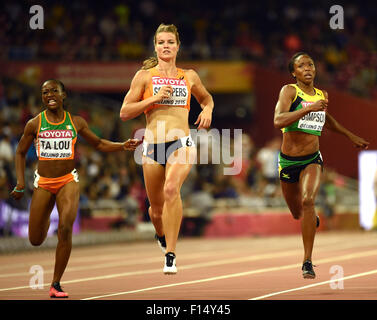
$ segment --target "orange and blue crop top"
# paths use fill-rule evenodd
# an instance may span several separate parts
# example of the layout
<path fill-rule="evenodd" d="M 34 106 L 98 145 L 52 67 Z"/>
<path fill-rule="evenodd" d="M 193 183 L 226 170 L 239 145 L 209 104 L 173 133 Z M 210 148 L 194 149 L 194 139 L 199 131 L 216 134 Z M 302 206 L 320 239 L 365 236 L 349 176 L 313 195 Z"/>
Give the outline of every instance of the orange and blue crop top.
<path fill-rule="evenodd" d="M 177 69 L 177 77 L 173 78 L 169 78 L 161 76 L 157 68 L 155 67 L 148 70 L 152 76 L 151 81 L 145 91 L 143 95 L 143 100 L 144 100 L 158 93 L 162 86 L 170 85 L 173 89 L 172 95 L 170 97 L 152 105 L 143 112 L 146 114 L 151 110 L 163 106 L 182 107 L 190 110 L 191 88 L 188 80 L 183 69 Z"/>

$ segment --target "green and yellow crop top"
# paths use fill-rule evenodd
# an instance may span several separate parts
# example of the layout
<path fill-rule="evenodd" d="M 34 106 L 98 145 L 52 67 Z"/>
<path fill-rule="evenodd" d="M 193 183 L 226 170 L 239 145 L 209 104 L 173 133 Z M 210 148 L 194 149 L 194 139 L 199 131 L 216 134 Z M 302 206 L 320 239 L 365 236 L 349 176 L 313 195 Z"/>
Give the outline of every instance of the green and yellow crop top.
<path fill-rule="evenodd" d="M 306 115 L 290 125 L 282 129 L 283 133 L 293 131 L 298 131 L 320 136 L 326 119 L 326 115 L 325 111 L 319 111 L 315 112 L 311 112 Z M 295 84 L 289 84 L 296 88 L 296 95 L 290 107 L 289 113 L 300 109 L 305 108 L 319 100 L 326 99 L 322 91 L 318 89 L 314 88 L 315 92 L 315 95 L 309 95 L 304 92 Z"/>

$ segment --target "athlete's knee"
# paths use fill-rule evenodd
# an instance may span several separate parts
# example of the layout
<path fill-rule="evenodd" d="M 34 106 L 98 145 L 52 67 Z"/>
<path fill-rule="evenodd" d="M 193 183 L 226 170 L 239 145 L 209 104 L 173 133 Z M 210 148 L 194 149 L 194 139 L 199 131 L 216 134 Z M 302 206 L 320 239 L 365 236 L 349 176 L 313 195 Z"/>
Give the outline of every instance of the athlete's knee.
<path fill-rule="evenodd" d="M 305 194 L 303 197 L 302 201 L 302 205 L 303 209 L 309 209 L 314 208 L 315 204 L 315 200 L 314 195 L 309 194 Z"/>
<path fill-rule="evenodd" d="M 149 210 L 149 214 L 151 218 L 161 218 L 163 211 L 163 206 L 155 205 L 151 205 L 153 206 L 150 206 L 148 210 Z"/>
<path fill-rule="evenodd" d="M 179 187 L 174 181 L 168 182 L 170 181 L 167 181 L 164 186 L 164 195 L 165 201 L 172 201 L 176 199 L 179 195 L 180 189 L 179 191 Z"/>
<path fill-rule="evenodd" d="M 41 235 L 30 235 L 29 233 L 29 241 L 32 246 L 40 246 L 44 241 L 45 240 L 45 236 Z"/>
<path fill-rule="evenodd" d="M 72 223 L 67 221 L 62 221 L 64 222 L 60 222 L 58 228 L 58 237 L 59 241 L 70 241 L 71 239 L 73 229 L 73 225 Z"/>
<path fill-rule="evenodd" d="M 44 241 L 46 239 L 49 227 L 49 222 L 44 225 L 39 225 L 37 226 L 29 224 L 29 231 L 28 235 L 30 244 L 34 246 L 40 246 Z"/>
<path fill-rule="evenodd" d="M 302 214 L 301 215 L 301 211 L 293 211 L 292 213 L 291 211 L 292 217 L 297 220 L 298 220 L 300 219 Z"/>

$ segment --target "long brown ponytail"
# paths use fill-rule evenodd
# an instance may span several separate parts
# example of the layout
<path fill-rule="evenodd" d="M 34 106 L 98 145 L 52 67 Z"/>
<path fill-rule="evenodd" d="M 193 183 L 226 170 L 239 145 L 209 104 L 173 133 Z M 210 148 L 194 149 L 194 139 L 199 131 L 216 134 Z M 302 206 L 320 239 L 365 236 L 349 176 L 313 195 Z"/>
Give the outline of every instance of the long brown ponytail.
<path fill-rule="evenodd" d="M 157 57 L 149 57 L 149 58 L 143 61 L 143 63 L 142 70 L 146 70 L 150 69 L 154 67 L 158 64 L 158 60 Z"/>

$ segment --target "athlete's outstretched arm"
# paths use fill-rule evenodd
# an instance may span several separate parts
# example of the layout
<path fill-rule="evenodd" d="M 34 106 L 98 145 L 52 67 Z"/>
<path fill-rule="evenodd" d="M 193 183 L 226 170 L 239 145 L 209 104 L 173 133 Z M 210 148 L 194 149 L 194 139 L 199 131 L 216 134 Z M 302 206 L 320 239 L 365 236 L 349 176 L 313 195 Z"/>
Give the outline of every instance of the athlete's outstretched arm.
<path fill-rule="evenodd" d="M 74 116 L 73 119 L 78 133 L 90 144 L 99 151 L 104 152 L 111 152 L 127 150 L 134 150 L 141 142 L 141 140 L 135 139 L 129 139 L 124 142 L 114 142 L 104 139 L 100 138 L 92 131 L 90 129 L 85 119 L 79 116 Z"/>
<path fill-rule="evenodd" d="M 345 136 L 352 141 L 353 144 L 358 148 L 367 149 L 369 144 L 369 142 L 368 142 L 362 138 L 356 135 L 347 129 L 338 122 L 336 120 L 332 115 L 327 112 L 326 113 L 326 118 L 325 127 L 329 129 L 334 132 L 341 134 Z M 328 98 L 328 95 L 326 91 L 323 91 L 325 95 L 326 98 Z"/>
<path fill-rule="evenodd" d="M 331 130 L 332 131 L 339 133 L 345 136 L 350 139 L 355 146 L 355 147 L 359 148 L 366 149 L 368 148 L 369 142 L 358 136 L 353 133 L 344 127 L 339 123 L 328 113 L 326 113 L 326 118 L 325 127 Z"/>

